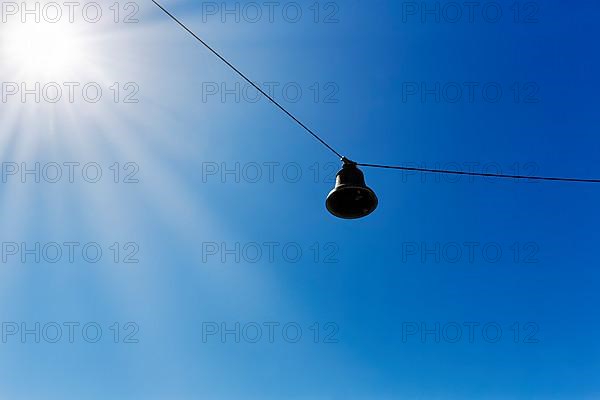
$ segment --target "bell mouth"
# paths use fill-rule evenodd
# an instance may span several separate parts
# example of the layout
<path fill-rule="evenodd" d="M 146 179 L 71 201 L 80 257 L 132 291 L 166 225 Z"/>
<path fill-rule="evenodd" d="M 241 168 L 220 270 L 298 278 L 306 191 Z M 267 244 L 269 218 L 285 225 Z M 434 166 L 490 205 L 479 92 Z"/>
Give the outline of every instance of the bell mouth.
<path fill-rule="evenodd" d="M 326 206 L 330 213 L 339 218 L 346 219 L 357 219 L 365 217 L 372 213 L 378 207 L 378 199 L 374 192 L 369 187 L 349 186 L 340 186 L 333 190 L 328 196 L 326 202 Z"/>

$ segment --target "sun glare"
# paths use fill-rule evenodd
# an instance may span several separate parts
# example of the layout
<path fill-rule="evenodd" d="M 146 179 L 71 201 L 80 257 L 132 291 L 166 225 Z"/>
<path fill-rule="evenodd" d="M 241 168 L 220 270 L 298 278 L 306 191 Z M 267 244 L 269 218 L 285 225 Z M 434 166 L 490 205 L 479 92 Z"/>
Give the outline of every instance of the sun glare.
<path fill-rule="evenodd" d="M 72 25 L 40 23 L 20 24 L 6 27 L 2 36 L 2 63 L 8 65 L 14 70 L 28 77 L 54 77 L 74 72 L 82 66 L 84 49 L 76 32 Z"/>

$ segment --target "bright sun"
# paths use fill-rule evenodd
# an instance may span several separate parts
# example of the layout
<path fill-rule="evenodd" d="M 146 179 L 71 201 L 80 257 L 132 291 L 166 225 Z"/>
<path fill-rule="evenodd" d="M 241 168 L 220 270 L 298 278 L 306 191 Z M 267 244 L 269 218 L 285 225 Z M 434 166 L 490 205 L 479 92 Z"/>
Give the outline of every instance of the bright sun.
<path fill-rule="evenodd" d="M 52 77 L 57 77 L 64 74 L 76 72 L 82 66 L 84 50 L 77 31 L 70 25 L 43 23 L 37 23 L 31 24 L 27 23 L 4 27 L 2 34 L 2 64 L 8 65 L 19 73 L 31 78 Z"/>

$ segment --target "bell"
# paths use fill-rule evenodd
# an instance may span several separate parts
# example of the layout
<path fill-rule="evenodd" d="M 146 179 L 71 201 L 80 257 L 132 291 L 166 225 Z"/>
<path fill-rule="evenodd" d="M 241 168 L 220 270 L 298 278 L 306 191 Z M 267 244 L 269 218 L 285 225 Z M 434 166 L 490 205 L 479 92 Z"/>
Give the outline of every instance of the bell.
<path fill-rule="evenodd" d="M 355 163 L 343 157 L 344 166 L 337 174 L 335 187 L 329 194 L 326 201 L 326 206 L 329 212 L 338 218 L 347 219 L 356 219 L 365 217 L 372 213 L 378 206 L 378 200 L 376 195 L 373 190 L 366 186 L 364 175 Z"/>

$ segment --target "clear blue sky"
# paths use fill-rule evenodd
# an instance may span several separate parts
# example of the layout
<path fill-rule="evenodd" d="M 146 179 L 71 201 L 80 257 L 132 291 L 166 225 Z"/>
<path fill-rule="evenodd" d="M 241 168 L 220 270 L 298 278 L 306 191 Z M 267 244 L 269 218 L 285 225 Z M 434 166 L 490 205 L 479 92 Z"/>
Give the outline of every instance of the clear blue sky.
<path fill-rule="evenodd" d="M 3 82 L 29 83 L 94 83 L 103 89 L 103 99 L 93 104 L 77 88 L 74 101 L 48 102 L 49 92 L 37 104 L 32 96 L 9 95 L 0 107 L 2 179 L 0 186 L 0 228 L 3 258 L 0 267 L 0 397 L 17 399 L 592 399 L 600 397 L 598 229 L 600 186 L 437 177 L 366 169 L 367 183 L 379 194 L 380 208 L 366 220 L 344 221 L 330 217 L 323 204 L 339 161 L 265 100 L 259 100 L 228 70 L 148 1 L 139 1 L 139 9 L 121 7 L 117 24 L 107 3 L 101 21 L 60 23 L 79 30 L 77 68 L 44 69 L 34 62 L 24 76 L 5 56 L 0 61 Z M 189 26 L 318 132 L 342 153 L 358 161 L 492 172 L 600 178 L 599 100 L 598 5 L 593 2 L 495 2 L 457 9 L 454 2 L 284 2 L 256 7 L 234 3 L 181 1 L 164 1 Z M 61 165 L 62 178 L 52 184 L 54 163 Z M 35 169 L 40 162 L 40 183 L 22 168 Z M 93 263 L 97 247 L 103 250 L 99 262 Z M 66 163 L 76 170 L 71 184 Z M 90 184 L 98 167 L 103 177 Z M 71 263 L 68 243 L 75 243 Z"/>

